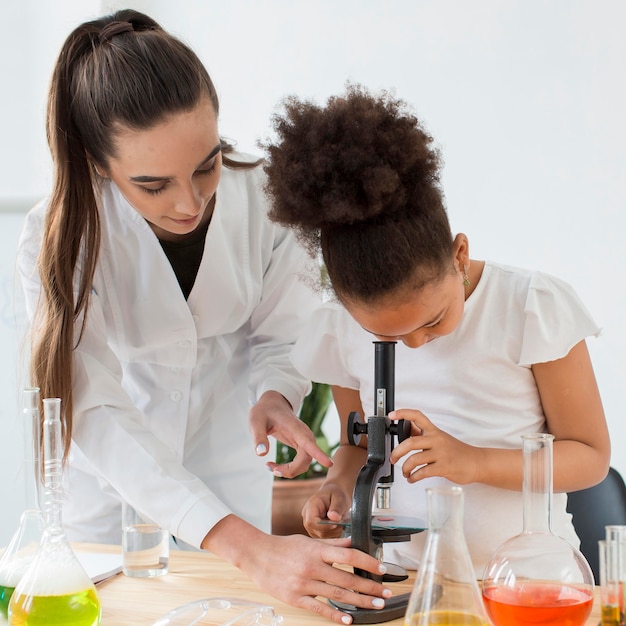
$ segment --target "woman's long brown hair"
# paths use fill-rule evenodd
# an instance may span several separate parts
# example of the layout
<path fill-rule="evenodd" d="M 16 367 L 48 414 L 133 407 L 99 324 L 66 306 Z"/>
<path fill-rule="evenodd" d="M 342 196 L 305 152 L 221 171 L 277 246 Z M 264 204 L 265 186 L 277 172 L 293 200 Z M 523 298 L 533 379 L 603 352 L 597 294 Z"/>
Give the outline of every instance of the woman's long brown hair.
<path fill-rule="evenodd" d="M 92 284 L 99 253 L 101 234 L 96 166 L 106 169 L 110 158 L 115 156 L 114 137 L 119 128 L 148 129 L 173 114 L 191 109 L 208 94 L 217 117 L 219 110 L 218 98 L 212 82 L 202 63 L 190 48 L 170 35 L 148 16 L 131 10 L 124 10 L 103 18 L 82 24 L 69 35 L 62 48 L 53 72 L 48 100 L 47 137 L 54 166 L 54 183 L 47 211 L 38 263 L 42 290 L 33 332 L 30 381 L 41 389 L 41 397 L 61 397 L 62 403 L 64 458 L 68 455 L 73 429 L 72 354 L 81 339 L 86 322 Z M 247 167 L 254 164 L 239 164 L 226 156 L 233 148 L 223 142 L 224 164 L 231 167 Z"/>

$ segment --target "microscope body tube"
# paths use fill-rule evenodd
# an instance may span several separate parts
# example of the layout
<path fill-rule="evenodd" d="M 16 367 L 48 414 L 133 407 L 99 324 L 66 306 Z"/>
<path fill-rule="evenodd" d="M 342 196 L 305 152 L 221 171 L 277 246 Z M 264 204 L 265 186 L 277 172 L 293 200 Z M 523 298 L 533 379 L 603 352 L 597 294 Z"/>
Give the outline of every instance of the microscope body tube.
<path fill-rule="evenodd" d="M 387 418 L 388 414 L 395 409 L 395 342 L 374 342 L 375 350 L 375 375 L 374 380 L 376 399 L 376 416 Z M 393 446 L 393 437 L 385 437 L 385 456 L 384 461 L 379 471 L 376 493 L 376 506 L 380 509 L 389 509 L 391 505 L 391 486 L 394 480 L 394 469 L 389 459 Z"/>
<path fill-rule="evenodd" d="M 374 382 L 377 395 L 377 408 L 376 415 L 387 415 L 394 410 L 395 396 L 395 342 L 382 342 L 378 341 L 374 342 L 375 352 L 375 375 Z M 379 412 L 378 397 L 378 392 L 379 388 L 385 390 L 384 404 L 380 408 L 383 412 Z"/>

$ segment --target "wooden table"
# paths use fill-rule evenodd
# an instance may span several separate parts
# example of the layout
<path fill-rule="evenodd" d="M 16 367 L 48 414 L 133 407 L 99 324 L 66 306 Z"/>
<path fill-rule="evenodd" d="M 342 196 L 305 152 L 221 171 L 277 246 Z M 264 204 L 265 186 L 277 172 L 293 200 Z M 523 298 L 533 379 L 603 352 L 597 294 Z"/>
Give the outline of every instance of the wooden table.
<path fill-rule="evenodd" d="M 172 551 L 170 555 L 169 574 L 158 578 L 148 579 L 129 578 L 121 574 L 97 586 L 103 609 L 102 626 L 148 626 L 172 609 L 191 601 L 212 597 L 223 597 L 236 598 L 273 606 L 276 613 L 283 616 L 285 626 L 319 626 L 333 624 L 330 620 L 287 605 L 259 590 L 245 574 L 227 562 L 209 553 Z M 599 592 L 596 588 L 596 601 L 591 615 L 586 626 L 598 626 L 600 619 Z M 83 544 L 78 549 L 111 553 L 119 551 L 120 547 Z M 389 586 L 398 594 L 411 591 L 415 573 L 405 583 L 393 583 Z M 385 623 L 389 626 L 402 626 L 404 620 L 398 619 Z"/>

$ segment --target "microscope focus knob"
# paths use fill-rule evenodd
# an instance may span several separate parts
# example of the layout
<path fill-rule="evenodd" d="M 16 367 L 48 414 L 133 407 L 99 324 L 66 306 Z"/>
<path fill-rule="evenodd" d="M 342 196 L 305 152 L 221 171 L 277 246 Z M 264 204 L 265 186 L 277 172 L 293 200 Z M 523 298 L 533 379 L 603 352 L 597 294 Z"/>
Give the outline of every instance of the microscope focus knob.
<path fill-rule="evenodd" d="M 411 436 L 411 422 L 407 420 L 402 419 L 397 422 L 396 431 L 396 435 L 399 443 L 403 441 Z"/>
<path fill-rule="evenodd" d="M 357 412 L 350 412 L 348 420 L 348 430 L 347 434 L 348 438 L 348 442 L 352 445 L 358 446 L 361 438 L 361 434 L 367 434 L 367 424 L 362 422 L 360 414 Z"/>

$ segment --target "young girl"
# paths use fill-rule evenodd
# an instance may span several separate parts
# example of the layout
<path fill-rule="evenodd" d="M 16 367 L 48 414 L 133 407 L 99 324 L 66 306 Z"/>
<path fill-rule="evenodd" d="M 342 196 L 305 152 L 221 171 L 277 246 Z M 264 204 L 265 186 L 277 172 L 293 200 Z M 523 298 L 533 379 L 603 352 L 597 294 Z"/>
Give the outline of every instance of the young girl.
<path fill-rule="evenodd" d="M 267 453 L 269 433 L 298 449 L 300 458 L 281 470 L 287 477 L 304 470 L 313 456 L 327 465 L 331 462 L 315 445 L 313 435 L 293 414 L 310 385 L 289 362 L 289 352 L 317 298 L 300 281 L 305 259 L 289 232 L 268 221 L 260 167 L 222 141 L 218 132 L 218 99 L 210 78 L 196 55 L 145 15 L 129 10 L 80 25 L 66 39 L 54 70 L 49 97 L 47 131 L 54 164 L 54 187 L 50 198 L 28 214 L 20 244 L 18 263 L 33 324 L 32 379 L 44 397 L 62 397 L 66 457 L 64 523 L 71 540 L 120 543 L 120 501 L 124 499 L 171 532 L 178 542 L 217 553 L 246 571 L 261 587 L 282 600 L 348 624 L 349 617 L 315 597 L 328 595 L 365 607 L 383 606 L 384 586 L 332 567 L 334 561 L 378 573 L 378 561 L 349 547 L 349 541 L 322 542 L 305 537 L 269 536 L 272 476 L 255 455 Z"/>
<path fill-rule="evenodd" d="M 314 536 L 339 535 L 340 527 L 318 524 L 323 517 L 338 521 L 349 512 L 355 477 L 366 458 L 365 449 L 346 445 L 346 420 L 351 411 L 374 415 L 373 340 L 396 341 L 395 419 L 411 420 L 413 436 L 396 446 L 390 458 L 398 467 L 391 494 L 392 512 L 427 519 L 425 488 L 449 482 L 465 486 L 465 534 L 478 576 L 496 546 L 522 530 L 522 467 L 521 434 L 547 431 L 555 435 L 552 529 L 576 545 L 578 541 L 566 508 L 566 493 L 598 483 L 608 472 L 610 448 L 604 413 L 584 339 L 600 331 L 568 284 L 545 274 L 471 258 L 468 236 L 451 233 L 439 184 L 440 159 L 429 135 L 403 102 L 385 94 L 377 96 L 358 86 L 350 86 L 345 96 L 330 98 L 325 107 L 291 97 L 274 119 L 277 140 L 268 142 L 267 188 L 273 200 L 272 219 L 293 228 L 314 256 L 322 255 L 337 301 L 317 311 L 296 346 L 293 360 L 304 376 L 334 385 L 336 405 L 342 420 L 342 443 L 323 487 L 306 505 L 303 514 L 307 530 Z M 417 569 L 425 536 L 422 532 L 409 542 L 385 544 L 386 559 Z"/>

